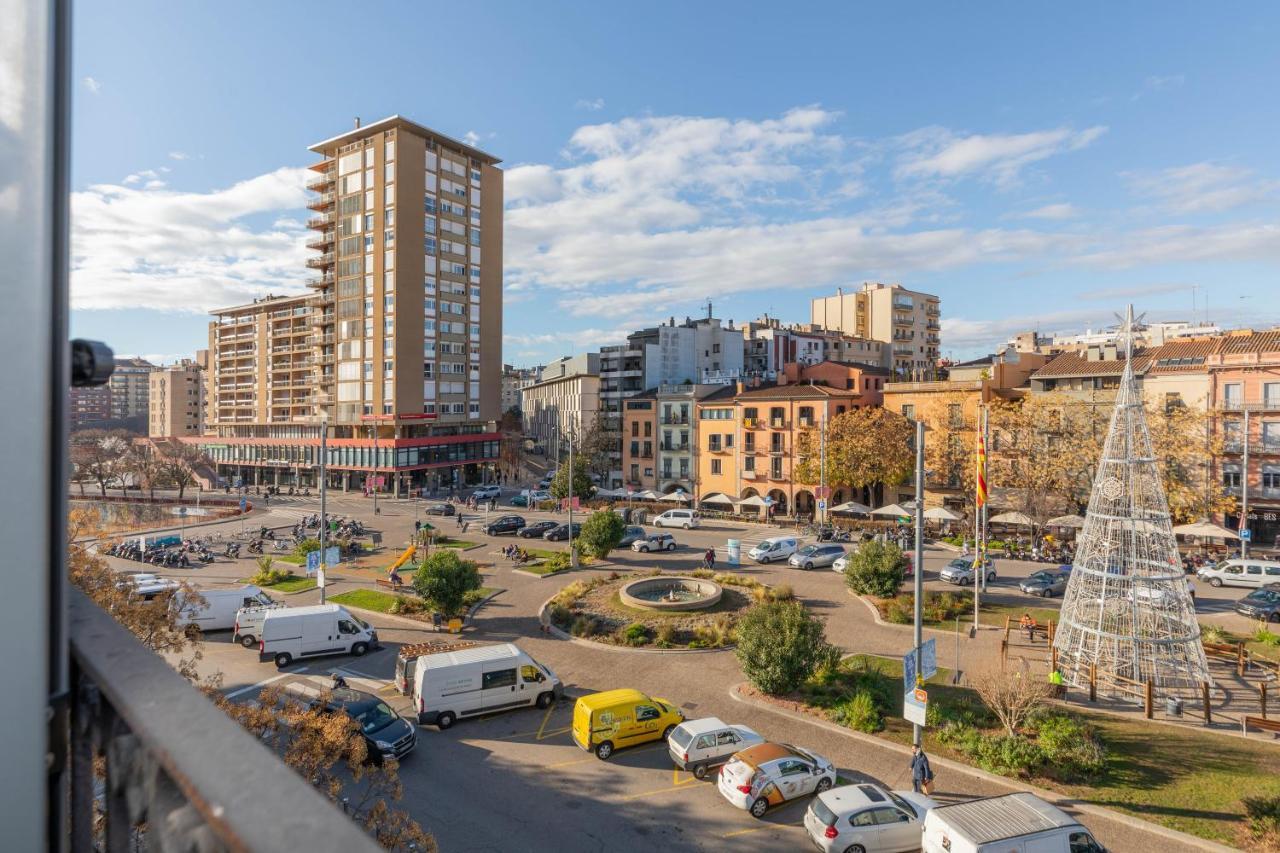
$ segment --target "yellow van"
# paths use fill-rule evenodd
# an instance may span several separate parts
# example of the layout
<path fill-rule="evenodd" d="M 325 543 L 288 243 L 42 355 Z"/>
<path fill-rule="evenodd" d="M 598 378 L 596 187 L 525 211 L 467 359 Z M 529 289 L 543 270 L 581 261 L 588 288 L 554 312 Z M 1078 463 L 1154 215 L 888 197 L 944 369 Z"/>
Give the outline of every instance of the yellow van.
<path fill-rule="evenodd" d="M 668 701 L 660 698 L 652 698 L 635 689 L 619 689 L 582 696 L 575 704 L 572 729 L 573 740 L 583 749 L 594 752 L 599 759 L 607 760 L 615 749 L 666 738 L 684 719 L 683 713 Z"/>

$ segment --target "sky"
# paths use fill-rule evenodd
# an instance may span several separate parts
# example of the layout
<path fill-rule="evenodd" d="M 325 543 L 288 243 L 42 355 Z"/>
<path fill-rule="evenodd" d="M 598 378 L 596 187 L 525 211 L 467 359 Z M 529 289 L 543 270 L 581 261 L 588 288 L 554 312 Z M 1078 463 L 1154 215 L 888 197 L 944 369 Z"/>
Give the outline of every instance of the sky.
<path fill-rule="evenodd" d="M 1129 302 L 1153 320 L 1199 320 L 1262 328 L 1280 323 L 1280 112 L 1274 108 L 1280 81 L 1280 6 L 1275 4 L 1111 3 L 1050 4 L 651 2 L 645 4 L 368 2 L 158 2 L 85 0 L 77 5 L 73 36 L 72 332 L 108 342 L 117 352 L 172 362 L 207 344 L 207 311 L 266 295 L 304 292 L 307 145 L 396 113 L 494 153 L 505 171 L 504 361 L 526 366 L 621 340 L 630 330 L 707 312 L 742 323 L 764 314 L 807 323 L 811 298 L 873 281 L 895 282 L 942 297 L 942 355 L 963 358 L 989 352 L 1019 330 L 1076 331 L 1104 326 Z"/>

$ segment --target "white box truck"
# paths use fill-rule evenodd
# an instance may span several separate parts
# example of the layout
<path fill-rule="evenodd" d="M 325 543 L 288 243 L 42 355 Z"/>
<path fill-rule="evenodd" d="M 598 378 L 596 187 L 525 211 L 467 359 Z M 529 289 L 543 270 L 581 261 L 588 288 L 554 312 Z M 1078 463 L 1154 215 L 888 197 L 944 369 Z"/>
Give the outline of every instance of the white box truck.
<path fill-rule="evenodd" d="M 242 608 L 278 606 L 276 602 L 259 587 L 252 585 L 246 585 L 242 587 L 197 589 L 199 596 L 205 600 L 203 604 L 186 601 L 184 596 L 180 593 L 178 625 L 196 625 L 203 631 L 229 630 L 235 628 L 237 612 Z"/>
<path fill-rule="evenodd" d="M 923 826 L 923 853 L 1106 853 L 1105 848 L 1094 839 L 1087 828 L 1065 812 L 1029 793 L 1021 792 L 996 797 L 986 798 L 933 808 L 928 813 Z"/>
<path fill-rule="evenodd" d="M 277 667 L 284 667 L 299 659 L 329 655 L 350 654 L 358 657 L 373 649 L 380 647 L 375 629 L 339 605 L 327 604 L 304 607 L 266 610 L 262 621 L 262 635 L 259 642 L 259 661 L 274 661 Z"/>
<path fill-rule="evenodd" d="M 473 716 L 533 705 L 545 709 L 563 695 L 563 685 L 553 671 L 534 660 L 516 645 L 507 643 L 422 655 L 417 658 L 413 686 L 413 696 L 419 723 L 447 729 L 460 717 Z"/>

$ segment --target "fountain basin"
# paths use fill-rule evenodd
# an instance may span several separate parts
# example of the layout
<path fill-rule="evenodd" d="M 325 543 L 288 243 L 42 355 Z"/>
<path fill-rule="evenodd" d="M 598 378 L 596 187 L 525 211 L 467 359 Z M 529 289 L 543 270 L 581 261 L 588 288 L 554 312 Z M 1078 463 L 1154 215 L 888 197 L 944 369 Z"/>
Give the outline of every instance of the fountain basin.
<path fill-rule="evenodd" d="M 709 608 L 720 601 L 723 591 L 720 585 L 709 580 L 675 576 L 655 576 L 634 581 L 623 586 L 619 592 L 620 599 L 627 606 L 658 611 L 691 611 Z"/>

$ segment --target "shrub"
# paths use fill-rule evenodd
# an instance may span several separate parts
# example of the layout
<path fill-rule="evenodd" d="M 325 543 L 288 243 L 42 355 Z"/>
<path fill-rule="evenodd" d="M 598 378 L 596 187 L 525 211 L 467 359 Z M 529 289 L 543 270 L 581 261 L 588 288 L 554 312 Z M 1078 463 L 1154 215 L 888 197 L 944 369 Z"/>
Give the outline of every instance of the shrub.
<path fill-rule="evenodd" d="M 848 557 L 845 571 L 846 583 L 856 594 L 877 596 L 886 598 L 896 595 L 905 573 L 906 561 L 900 549 L 894 544 L 872 541 L 863 544 Z"/>
<path fill-rule="evenodd" d="M 575 602 L 589 591 L 588 585 L 582 581 L 574 581 L 563 588 L 553 597 L 552 602 L 569 610 Z"/>
<path fill-rule="evenodd" d="M 910 602 L 896 598 L 889 601 L 885 608 L 885 620 L 893 624 L 913 624 L 913 613 Z"/>
<path fill-rule="evenodd" d="M 829 684 L 834 681 L 840 673 L 842 660 L 842 652 L 840 648 L 829 644 L 823 651 L 816 664 L 813 679 L 822 684 Z"/>
<path fill-rule="evenodd" d="M 1020 735 L 1005 734 L 993 738 L 983 737 L 978 739 L 977 754 L 972 756 L 981 769 L 1002 775 L 1031 776 L 1042 763 L 1046 757 L 1035 743 Z"/>
<path fill-rule="evenodd" d="M 1270 841 L 1273 849 L 1280 840 L 1280 797 L 1246 797 L 1242 799 L 1246 814 L 1246 824 L 1249 834 L 1257 841 Z"/>
<path fill-rule="evenodd" d="M 570 631 L 574 636 L 581 637 L 590 637 L 595 635 L 599 630 L 599 624 L 596 619 L 582 615 L 574 618 Z"/>
<path fill-rule="evenodd" d="M 646 644 L 649 639 L 649 629 L 642 623 L 638 622 L 634 622 L 619 630 L 619 641 L 623 644 L 631 646 L 641 646 Z"/>
<path fill-rule="evenodd" d="M 1222 644 L 1229 642 L 1229 638 L 1227 632 L 1222 626 L 1216 625 L 1204 625 L 1201 629 L 1201 638 L 1203 643 Z"/>
<path fill-rule="evenodd" d="M 827 646 L 823 621 L 810 614 L 798 601 L 759 603 L 746 612 L 737 625 L 738 644 L 736 654 L 744 672 L 753 685 L 765 693 L 778 694 L 793 691 L 811 676 L 820 662 L 825 659 Z"/>
<path fill-rule="evenodd" d="M 668 648 L 674 644 L 676 637 L 676 631 L 674 626 L 670 623 L 664 622 L 656 630 L 655 635 L 654 644 L 661 648 Z"/>
<path fill-rule="evenodd" d="M 414 614 L 423 612 L 426 609 L 425 604 L 421 599 L 413 598 L 403 595 L 396 595 L 395 599 L 389 608 L 389 612 L 395 614 Z"/>
<path fill-rule="evenodd" d="M 1052 774 L 1063 781 L 1082 781 L 1095 778 L 1102 774 L 1106 767 L 1107 759 L 1106 752 L 1094 729 L 1079 717 L 1056 710 L 1043 710 L 1032 715 L 1028 720 L 1028 728 L 1036 731 L 1036 744 L 1045 756 L 1047 767 Z"/>
<path fill-rule="evenodd" d="M 463 607 L 467 593 L 483 586 L 476 562 L 463 559 L 454 551 L 446 550 L 434 553 L 423 562 L 414 575 L 413 586 L 421 597 L 446 617 L 457 615 Z"/>
<path fill-rule="evenodd" d="M 710 579 L 715 577 L 715 572 L 704 568 L 695 570 L 689 573 L 689 576 L 700 579 Z"/>
<path fill-rule="evenodd" d="M 712 575 L 712 579 L 723 586 L 724 585 L 738 586 L 753 589 L 762 586 L 759 580 L 732 573 L 718 573 Z"/>
<path fill-rule="evenodd" d="M 566 552 L 556 552 L 544 560 L 542 566 L 549 572 L 556 572 L 568 570 L 571 566 L 571 560 L 570 555 Z"/>
<path fill-rule="evenodd" d="M 473 607 L 486 597 L 489 594 L 478 588 L 468 591 L 463 598 L 463 606 L 467 608 Z"/>
<path fill-rule="evenodd" d="M 776 601 L 786 601 L 791 600 L 795 597 L 793 588 L 788 584 L 778 584 L 771 589 L 771 598 Z"/>
<path fill-rule="evenodd" d="M 988 708 L 978 700 L 964 696 L 946 696 L 940 695 L 936 698 L 930 697 L 927 712 L 927 723 L 929 727 L 940 728 L 952 723 L 979 728 L 990 728 L 999 722 Z"/>
<path fill-rule="evenodd" d="M 1265 627 L 1259 627 L 1255 632 L 1253 638 L 1255 642 L 1261 643 L 1273 647 L 1280 646 L 1280 634 L 1273 633 Z"/>
<path fill-rule="evenodd" d="M 855 730 L 867 733 L 873 733 L 884 729 L 883 717 L 872 694 L 861 689 L 832 709 L 832 718 L 837 722 Z"/>
<path fill-rule="evenodd" d="M 314 538 L 307 538 L 298 543 L 293 550 L 294 555 L 305 560 L 307 554 L 311 552 L 320 550 L 320 542 Z"/>
<path fill-rule="evenodd" d="M 625 524 L 619 514 L 606 510 L 601 510 L 591 514 L 582 525 L 581 533 L 576 540 L 586 555 L 601 558 L 606 557 L 611 550 L 617 548 L 625 532 Z"/>
<path fill-rule="evenodd" d="M 548 617 L 551 623 L 559 627 L 565 627 L 569 625 L 573 615 L 570 609 L 562 604 L 552 603 L 548 610 Z"/>
<path fill-rule="evenodd" d="M 250 580 L 253 584 L 261 586 L 269 586 L 277 584 L 294 577 L 293 570 L 285 568 L 274 568 L 272 557 L 264 555 L 257 559 L 258 570 Z"/>

